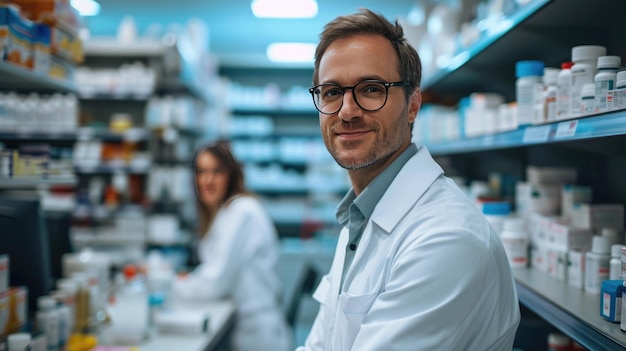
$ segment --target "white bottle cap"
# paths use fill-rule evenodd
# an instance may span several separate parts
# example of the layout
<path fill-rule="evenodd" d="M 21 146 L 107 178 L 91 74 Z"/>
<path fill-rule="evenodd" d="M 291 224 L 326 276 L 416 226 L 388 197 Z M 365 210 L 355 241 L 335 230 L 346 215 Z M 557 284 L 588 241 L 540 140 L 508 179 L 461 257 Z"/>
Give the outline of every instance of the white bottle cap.
<path fill-rule="evenodd" d="M 611 250 L 610 245 L 610 239 L 606 237 L 602 236 L 596 236 L 593 236 L 592 246 L 592 250 L 590 250 L 594 253 L 601 254 L 610 254 Z"/>
<path fill-rule="evenodd" d="M 595 84 L 593 83 L 587 83 L 589 84 L 584 84 L 581 93 L 581 97 L 594 97 L 595 95 Z"/>
<path fill-rule="evenodd" d="M 30 334 L 26 333 L 16 333 L 9 335 L 7 340 L 8 342 L 8 347 L 9 351 L 30 350 L 31 338 Z"/>
<path fill-rule="evenodd" d="M 56 306 L 56 302 L 53 297 L 47 296 L 42 296 L 37 299 L 38 308 L 41 310 L 50 310 L 55 308 Z"/>
<path fill-rule="evenodd" d="M 614 257 L 621 257 L 621 252 L 623 245 L 619 244 L 615 244 L 611 246 L 611 256 Z"/>
<path fill-rule="evenodd" d="M 621 242 L 618 230 L 614 228 L 610 228 L 606 227 L 607 228 L 602 228 L 601 232 L 601 236 L 603 236 L 609 238 L 611 242 L 611 244 L 616 244 Z"/>
<path fill-rule="evenodd" d="M 621 71 L 617 73 L 616 80 L 616 87 L 620 88 L 624 88 L 622 87 L 626 86 L 626 71 Z"/>
<path fill-rule="evenodd" d="M 549 67 L 545 67 L 547 68 L 544 68 L 543 80 L 544 84 L 549 85 L 556 84 L 557 82 L 559 72 L 560 74 L 560 69 Z"/>
<path fill-rule="evenodd" d="M 588 45 L 583 45 L 581 46 L 577 46 L 572 48 L 572 61 L 577 62 L 583 60 L 594 60 L 594 63 L 596 63 L 595 61 L 598 57 L 606 55 L 606 47 L 602 46 Z"/>
<path fill-rule="evenodd" d="M 618 69 L 621 65 L 621 57 L 619 56 L 600 56 L 599 58 L 598 56 L 597 67 L 598 69 L 603 68 L 613 68 Z"/>
<path fill-rule="evenodd" d="M 524 232 L 526 231 L 526 222 L 524 218 L 518 217 L 508 217 L 504 219 L 503 224 L 503 231 L 507 231 Z"/>
<path fill-rule="evenodd" d="M 548 336 L 548 340 L 549 346 L 567 346 L 569 345 L 571 341 L 566 335 L 559 333 L 549 333 Z"/>

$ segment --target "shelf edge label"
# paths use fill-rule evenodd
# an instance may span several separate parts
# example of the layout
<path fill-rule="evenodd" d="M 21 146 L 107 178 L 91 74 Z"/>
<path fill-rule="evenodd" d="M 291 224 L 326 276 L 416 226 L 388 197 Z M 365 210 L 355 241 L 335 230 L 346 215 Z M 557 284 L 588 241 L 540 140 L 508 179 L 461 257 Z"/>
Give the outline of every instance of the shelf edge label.
<path fill-rule="evenodd" d="M 540 143 L 548 141 L 548 138 L 550 134 L 551 126 L 549 125 L 545 125 L 541 126 L 535 126 L 527 127 L 524 131 L 522 142 L 525 143 Z"/>
<path fill-rule="evenodd" d="M 576 134 L 577 124 L 578 126 L 578 120 L 571 120 L 573 121 L 569 121 L 561 122 L 558 124 L 556 133 L 554 138 L 556 139 L 560 139 L 572 137 Z"/>

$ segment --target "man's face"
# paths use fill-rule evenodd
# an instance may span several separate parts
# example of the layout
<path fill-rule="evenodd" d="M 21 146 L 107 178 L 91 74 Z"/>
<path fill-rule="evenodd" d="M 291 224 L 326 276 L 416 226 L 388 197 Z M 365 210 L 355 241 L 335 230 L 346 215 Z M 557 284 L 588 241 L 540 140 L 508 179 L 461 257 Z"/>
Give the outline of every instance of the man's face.
<path fill-rule="evenodd" d="M 355 103 L 352 90 L 346 90 L 343 99 L 343 105 L 337 113 L 330 115 L 320 114 L 320 126 L 326 147 L 339 165 L 347 169 L 359 169 L 378 163 L 383 164 L 404 145 L 409 145 L 411 134 L 409 124 L 414 121 L 420 102 L 419 93 L 414 93 L 407 105 L 403 87 L 391 87 L 388 91 L 388 98 L 384 107 L 377 111 L 369 112 L 362 109 Z M 358 34 L 349 37 L 336 40 L 327 49 L 320 60 L 319 71 L 319 84 L 334 83 L 344 86 L 353 86 L 362 80 L 373 79 L 389 82 L 394 82 L 402 80 L 398 71 L 399 64 L 397 54 L 388 40 L 382 36 L 370 34 Z"/>

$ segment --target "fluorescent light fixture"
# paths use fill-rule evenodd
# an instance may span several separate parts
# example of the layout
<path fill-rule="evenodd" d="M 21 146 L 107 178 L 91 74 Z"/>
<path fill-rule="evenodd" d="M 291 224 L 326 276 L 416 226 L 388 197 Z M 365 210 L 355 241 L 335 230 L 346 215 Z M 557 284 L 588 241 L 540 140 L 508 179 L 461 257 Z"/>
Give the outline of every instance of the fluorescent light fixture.
<path fill-rule="evenodd" d="M 100 5 L 97 1 L 93 0 L 71 0 L 71 6 L 75 8 L 81 16 L 94 16 L 98 14 L 100 10 Z"/>
<path fill-rule="evenodd" d="M 272 43 L 267 47 L 266 54 L 270 61 L 275 62 L 281 62 L 286 63 L 290 62 L 295 63 L 300 63 L 313 62 L 316 45 L 311 43 Z"/>
<path fill-rule="evenodd" d="M 253 0 L 251 4 L 251 8 L 255 17 L 262 18 L 312 18 L 316 16 L 318 12 L 317 0 Z"/>

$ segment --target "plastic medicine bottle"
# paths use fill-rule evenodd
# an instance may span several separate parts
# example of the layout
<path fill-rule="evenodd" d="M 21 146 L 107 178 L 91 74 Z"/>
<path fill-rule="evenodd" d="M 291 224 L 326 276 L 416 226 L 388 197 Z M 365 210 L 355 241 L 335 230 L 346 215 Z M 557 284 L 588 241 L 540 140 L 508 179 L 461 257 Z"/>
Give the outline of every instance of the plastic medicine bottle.
<path fill-rule="evenodd" d="M 609 280 L 618 280 L 622 279 L 621 276 L 621 254 L 623 245 L 619 244 L 615 244 L 611 246 L 611 256 L 610 263 Z"/>
<path fill-rule="evenodd" d="M 149 301 L 147 289 L 145 282 L 135 266 L 131 265 L 126 265 L 123 270 L 123 284 L 116 294 L 115 303 L 111 311 L 112 315 L 112 332 L 116 342 L 124 345 L 137 344 L 144 340 L 147 335 L 148 329 L 149 307 Z"/>
<path fill-rule="evenodd" d="M 571 105 L 570 110 L 572 116 L 579 116 L 583 110 L 581 107 L 581 93 L 585 84 L 594 84 L 594 78 L 597 72 L 597 61 L 598 57 L 607 55 L 605 46 L 583 45 L 581 46 L 572 47 L 572 60 L 575 64 L 571 67 L 572 81 L 570 95 L 570 101 Z"/>
<path fill-rule="evenodd" d="M 507 202 L 493 201 L 483 203 L 482 207 L 482 211 L 490 225 L 493 229 L 496 234 L 501 235 L 502 230 L 504 221 L 510 214 L 511 210 L 511 205 Z"/>
<path fill-rule="evenodd" d="M 31 351 L 31 338 L 30 334 L 26 333 L 15 333 L 11 334 L 7 337 L 8 351 Z"/>
<path fill-rule="evenodd" d="M 610 251 L 610 240 L 606 237 L 595 235 L 592 240 L 592 250 L 585 255 L 585 290 L 590 293 L 599 294 L 601 286 L 603 281 L 609 279 Z"/>
<path fill-rule="evenodd" d="M 614 90 L 617 76 L 617 71 L 619 70 L 621 63 L 621 58 L 618 56 L 602 56 L 598 58 L 597 65 L 597 73 L 594 78 L 595 86 L 595 95 L 594 112 L 604 112 L 610 109 L 607 99 L 608 91 Z"/>
<path fill-rule="evenodd" d="M 526 222 L 524 218 L 518 217 L 509 217 L 504 219 L 503 224 L 503 229 L 501 233 L 501 239 L 511 268 L 525 268 L 528 264 L 528 244 L 529 246 L 528 233 L 526 230 Z M 621 260 L 620 262 L 620 269 L 621 267 Z"/>
<path fill-rule="evenodd" d="M 571 69 L 573 62 L 570 61 L 561 63 L 561 69 L 558 75 L 557 80 L 557 93 L 558 97 L 557 110 L 557 119 L 561 120 L 569 118 L 571 114 L 570 109 L 570 95 L 572 80 Z"/>
<path fill-rule="evenodd" d="M 594 83 L 588 83 L 583 86 L 580 96 L 580 110 L 579 115 L 588 115 L 594 113 L 595 95 L 596 88 Z"/>
<path fill-rule="evenodd" d="M 45 333 L 48 347 L 48 350 L 58 350 L 59 340 L 59 314 L 56 306 L 56 302 L 52 297 L 46 296 L 42 296 L 37 300 L 38 306 L 38 310 L 36 314 L 36 323 L 39 331 Z"/>
<path fill-rule="evenodd" d="M 624 71 L 619 71 L 616 75 L 616 84 L 615 88 L 612 93 L 612 97 L 611 101 L 607 103 L 611 111 L 612 110 L 616 110 L 626 108 L 626 70 L 622 70 Z"/>
<path fill-rule="evenodd" d="M 621 330 L 626 332 L 626 304 L 624 303 L 622 303 L 622 307 L 620 324 L 620 328 Z M 624 289 L 622 295 L 622 302 L 625 301 L 626 297 L 626 289 Z M 626 288 L 626 279 L 623 283 L 623 284 Z"/>
<path fill-rule="evenodd" d="M 543 75 L 544 63 L 541 61 L 530 60 L 528 61 L 518 61 L 516 64 L 516 94 L 517 110 L 518 126 L 531 125 L 533 112 L 533 93 L 535 90 L 537 84 L 542 84 L 541 79 Z"/>
<path fill-rule="evenodd" d="M 545 87 L 543 98 L 543 111 L 544 121 L 548 122 L 552 122 L 557 120 L 557 110 L 558 92 L 557 81 L 560 70 L 556 68 L 545 68 L 544 71 L 543 80 Z"/>

